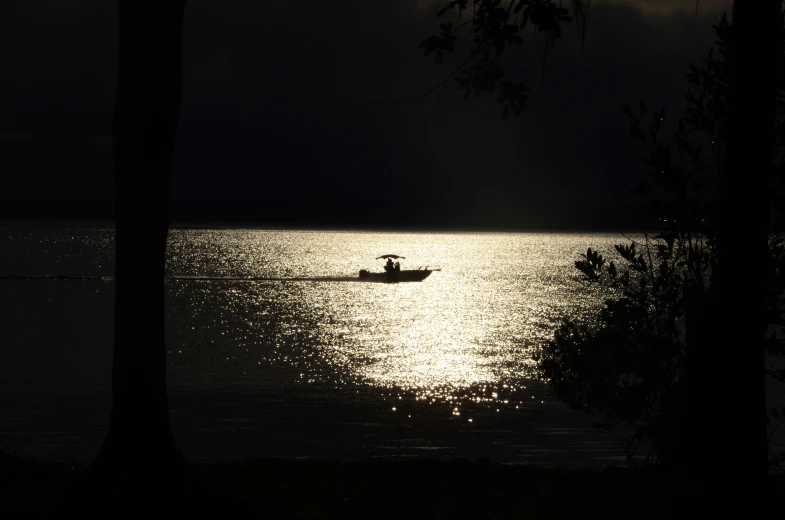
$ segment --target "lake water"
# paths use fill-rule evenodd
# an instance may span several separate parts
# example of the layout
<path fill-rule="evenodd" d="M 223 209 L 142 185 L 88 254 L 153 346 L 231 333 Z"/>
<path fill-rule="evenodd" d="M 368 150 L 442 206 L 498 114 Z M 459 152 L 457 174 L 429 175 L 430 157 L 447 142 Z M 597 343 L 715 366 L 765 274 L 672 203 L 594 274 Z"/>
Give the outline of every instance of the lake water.
<path fill-rule="evenodd" d="M 183 451 L 195 461 L 255 456 L 357 459 L 372 456 L 421 456 L 580 466 L 619 462 L 622 434 L 592 431 L 592 418 L 569 410 L 551 398 L 542 384 L 532 378 L 532 351 L 550 338 L 554 327 L 563 317 L 582 317 L 600 304 L 604 294 L 582 282 L 573 262 L 588 246 L 605 252 L 626 239 L 620 234 L 434 233 L 283 230 L 176 229 L 171 232 L 167 257 L 166 308 L 170 398 L 173 428 Z M 105 432 L 111 400 L 113 229 L 31 226 L 0 227 L 0 328 L 3 346 L 0 356 L 0 405 L 4 411 L 0 447 L 33 456 L 88 460 L 96 455 Z M 441 268 L 421 283 L 383 284 L 357 281 L 359 269 L 381 270 L 380 254 L 404 255 L 403 267 L 431 266 Z"/>

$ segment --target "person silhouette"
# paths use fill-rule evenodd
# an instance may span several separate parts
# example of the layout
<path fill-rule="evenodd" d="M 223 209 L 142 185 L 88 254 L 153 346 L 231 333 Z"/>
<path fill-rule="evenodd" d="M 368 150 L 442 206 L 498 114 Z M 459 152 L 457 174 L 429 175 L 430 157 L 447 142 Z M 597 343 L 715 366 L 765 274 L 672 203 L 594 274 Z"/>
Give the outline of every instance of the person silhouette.
<path fill-rule="evenodd" d="M 387 272 L 391 272 L 394 270 L 394 266 L 393 262 L 391 258 L 388 258 L 385 267 L 385 271 Z"/>

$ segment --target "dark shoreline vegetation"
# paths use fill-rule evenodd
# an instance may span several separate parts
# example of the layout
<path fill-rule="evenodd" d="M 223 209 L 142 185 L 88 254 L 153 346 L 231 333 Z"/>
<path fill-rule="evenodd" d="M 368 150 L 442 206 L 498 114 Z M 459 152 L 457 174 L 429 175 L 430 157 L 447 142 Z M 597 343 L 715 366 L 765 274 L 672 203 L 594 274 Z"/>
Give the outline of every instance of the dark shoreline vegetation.
<path fill-rule="evenodd" d="M 186 514 L 216 514 L 229 518 L 242 514 L 268 518 L 507 518 L 518 517 L 531 519 L 590 518 L 674 518 L 689 512 L 705 511 L 705 501 L 717 501 L 717 495 L 711 488 L 690 480 L 684 471 L 670 470 L 655 465 L 644 468 L 573 469 L 493 464 L 481 459 L 473 462 L 462 460 L 446 462 L 423 458 L 402 459 L 372 458 L 365 461 L 343 462 L 332 460 L 253 459 L 224 462 L 190 464 L 191 479 L 184 489 L 175 490 L 174 485 L 164 492 L 170 500 L 168 506 L 161 502 L 160 515 L 179 517 Z M 105 507 L 89 485 L 88 465 L 29 459 L 3 453 L 0 457 L 0 514 L 7 518 L 59 518 L 73 514 L 80 518 L 90 518 L 94 507 Z M 785 497 L 785 473 L 772 477 L 777 498 Z M 98 509 L 104 518 L 108 510 Z"/>

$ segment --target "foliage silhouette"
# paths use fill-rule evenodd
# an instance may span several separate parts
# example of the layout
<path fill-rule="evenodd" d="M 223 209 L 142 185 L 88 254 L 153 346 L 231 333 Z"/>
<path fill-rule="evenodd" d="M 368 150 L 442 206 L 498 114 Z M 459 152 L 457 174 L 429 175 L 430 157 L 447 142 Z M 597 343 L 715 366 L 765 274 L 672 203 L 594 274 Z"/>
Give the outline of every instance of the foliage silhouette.
<path fill-rule="evenodd" d="M 562 34 L 562 24 L 570 24 L 574 21 L 580 40 L 581 51 L 585 48 L 590 0 L 571 0 L 572 15 L 563 1 L 545 0 L 451 0 L 435 13 L 438 18 L 457 11 L 459 21 L 463 19 L 463 14 L 471 9 L 471 16 L 455 27 L 452 22 L 440 23 L 440 32 L 426 38 L 419 46 L 425 56 L 433 55 L 436 65 L 442 64 L 446 53 L 454 53 L 460 37 L 472 40 L 468 59 L 462 63 L 442 81 L 421 95 L 409 98 L 409 102 L 419 102 L 438 91 L 436 103 L 448 87 L 450 80 L 455 79 L 458 91 L 463 91 L 466 100 L 471 96 L 499 92 L 497 99 L 502 105 L 502 116 L 505 120 L 510 114 L 519 116 L 527 106 L 530 88 L 527 84 L 515 80 L 504 66 L 505 52 L 511 46 L 524 44 L 523 33 L 529 29 L 544 35 L 543 54 L 541 65 L 541 76 L 545 75 L 546 57 Z M 696 16 L 699 2 L 696 0 Z"/>
<path fill-rule="evenodd" d="M 622 110 L 631 120 L 630 135 L 644 146 L 648 143 L 652 150 L 645 160 L 650 174 L 637 186 L 647 212 L 659 220 L 659 235 L 614 248 L 624 267 L 620 269 L 591 248 L 575 265 L 590 283 L 602 283 L 617 290 L 617 295 L 608 299 L 593 325 L 566 320 L 538 357 L 538 368 L 557 396 L 572 407 L 605 416 L 605 428 L 622 421 L 635 429 L 626 447 L 630 459 L 636 446 L 648 445 L 645 461 L 655 460 L 672 463 L 688 455 L 681 418 L 687 409 L 686 369 L 690 342 L 695 343 L 694 331 L 713 316 L 705 303 L 716 296 L 719 244 L 717 203 L 727 138 L 730 22 L 724 14 L 714 27 L 720 58 L 716 58 L 712 49 L 700 67 L 690 63 L 687 76 L 690 86 L 686 95 L 687 105 L 676 130 L 665 142 L 660 137 L 665 109 L 649 115 L 648 133 L 642 129 L 647 110 L 643 101 L 637 114 L 627 105 Z M 785 357 L 785 344 L 782 333 L 785 326 L 785 243 L 772 232 L 769 239 L 767 264 L 756 267 L 765 273 L 767 339 L 764 351 L 770 356 Z M 783 120 L 785 113 L 785 82 L 780 74 L 776 111 L 778 143 L 775 150 L 777 174 L 770 179 L 774 215 L 781 207 Z M 785 381 L 785 369 L 765 368 L 765 384 Z M 768 408 L 769 418 L 775 420 L 785 417 L 785 410 Z M 770 467 L 778 470 L 783 456 L 771 456 Z M 781 39 L 778 46 L 781 65 L 785 54 L 785 40 Z M 697 355 L 710 355 L 705 349 Z"/>
<path fill-rule="evenodd" d="M 765 418 L 766 396 L 761 375 L 765 350 L 759 348 L 764 342 L 768 274 L 763 268 L 771 262 L 770 229 L 772 197 L 782 190 L 782 166 L 773 167 L 775 143 L 781 143 L 782 118 L 775 123 L 776 104 L 781 97 L 783 21 L 781 0 L 754 2 L 738 0 L 733 3 L 732 26 L 725 24 L 724 43 L 720 45 L 721 58 L 700 70 L 691 70 L 692 80 L 717 82 L 700 84 L 721 98 L 695 98 L 683 119 L 697 128 L 712 128 L 712 119 L 725 121 L 713 129 L 724 141 L 721 155 L 711 157 L 721 166 L 717 180 L 717 197 L 704 207 L 713 230 L 705 229 L 706 244 L 713 239 L 716 259 L 709 282 L 697 277 L 684 289 L 686 351 L 681 385 L 679 410 L 683 438 L 672 450 L 672 456 L 689 462 L 696 476 L 716 484 L 721 493 L 735 497 L 720 513 L 725 516 L 748 514 L 747 506 L 764 503 L 757 499 L 770 483 L 768 444 Z M 440 96 L 447 87 L 447 83 L 459 70 L 464 70 L 461 88 L 474 86 L 476 94 L 493 91 L 502 80 L 514 84 L 504 71 L 500 58 L 510 41 L 498 37 L 509 20 L 520 27 L 531 21 L 539 31 L 546 32 L 545 53 L 554 46 L 560 22 L 571 22 L 570 15 L 547 0 L 511 0 L 503 10 L 501 0 L 475 0 L 474 17 L 465 23 L 475 35 L 471 58 L 445 80 L 414 102 L 441 88 Z M 684 195 L 674 192 L 664 199 L 653 199 L 649 205 L 664 204 L 681 217 L 693 215 L 694 208 Z M 701 433 L 730 409 L 732 416 L 708 436 Z M 645 145 L 647 138 L 639 122 L 632 121 L 631 134 Z M 701 156 L 677 138 L 673 143 L 695 161 Z M 468 10 L 468 1 L 448 2 L 448 9 Z M 753 490 L 749 498 L 737 496 L 739 485 Z M 781 221 L 783 203 L 781 198 L 774 203 L 780 210 L 775 216 Z M 674 173 L 670 167 L 657 170 L 663 178 Z M 719 379 L 734 374 L 734 386 Z M 501 116 L 517 113 L 505 105 Z M 462 69 L 473 60 L 480 62 L 473 69 Z M 527 96 L 518 97 L 519 106 L 525 106 Z M 713 67 L 726 67 L 728 71 L 716 71 Z M 727 453 L 721 461 L 715 454 Z M 521 18 L 524 8 L 530 17 Z M 692 255 L 705 255 L 700 249 Z"/>
<path fill-rule="evenodd" d="M 420 44 L 425 56 L 433 55 L 437 65 L 443 62 L 445 53 L 454 53 L 461 31 L 466 31 L 465 39 L 471 37 L 472 41 L 469 58 L 458 66 L 447 78 L 420 96 L 410 98 L 410 102 L 419 102 L 438 90 L 437 101 L 448 87 L 450 80 L 455 79 L 458 91 L 463 91 L 465 98 L 498 92 L 497 100 L 503 105 L 502 117 L 506 119 L 510 114 L 520 115 L 527 106 L 530 87 L 524 83 L 515 81 L 507 72 L 503 63 L 505 51 L 509 46 L 523 44 L 523 32 L 529 27 L 546 35 L 542 67 L 542 75 L 545 71 L 545 54 L 553 48 L 562 31 L 562 23 L 571 23 L 573 18 L 565 8 L 551 0 L 512 0 L 503 6 L 502 0 L 474 0 L 472 4 L 472 16 L 455 28 L 451 22 L 440 24 L 440 33 L 429 37 Z M 588 4 L 581 0 L 573 0 L 572 4 L 577 18 L 577 25 L 581 38 L 581 48 L 584 44 Z M 469 0 L 452 0 L 437 12 L 437 18 L 456 9 L 460 17 L 469 8 Z"/>

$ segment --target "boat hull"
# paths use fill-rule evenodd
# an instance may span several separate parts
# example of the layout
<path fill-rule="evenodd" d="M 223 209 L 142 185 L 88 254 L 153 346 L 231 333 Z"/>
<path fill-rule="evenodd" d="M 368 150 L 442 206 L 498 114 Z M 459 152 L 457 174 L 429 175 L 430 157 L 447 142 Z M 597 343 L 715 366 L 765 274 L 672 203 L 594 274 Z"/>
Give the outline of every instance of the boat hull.
<path fill-rule="evenodd" d="M 365 270 L 361 270 L 359 276 L 360 280 L 364 281 L 393 283 L 402 282 L 414 282 L 421 281 L 428 277 L 433 271 L 426 269 L 422 269 L 418 270 L 405 270 L 380 273 L 372 273 Z"/>

